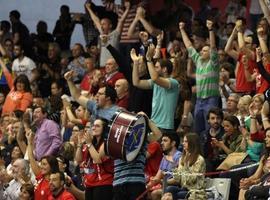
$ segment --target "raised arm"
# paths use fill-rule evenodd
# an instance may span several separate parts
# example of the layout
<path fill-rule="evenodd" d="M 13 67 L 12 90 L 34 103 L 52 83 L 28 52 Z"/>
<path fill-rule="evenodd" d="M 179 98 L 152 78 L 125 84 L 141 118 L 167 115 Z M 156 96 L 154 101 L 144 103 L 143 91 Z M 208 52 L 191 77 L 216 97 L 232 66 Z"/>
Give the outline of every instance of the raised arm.
<path fill-rule="evenodd" d="M 227 42 L 224 51 L 225 49 L 225 52 L 235 60 L 237 60 L 239 56 L 239 53 L 234 49 L 233 48 L 233 42 L 236 36 L 237 32 L 237 30 L 235 26 Z"/>
<path fill-rule="evenodd" d="M 115 60 L 119 67 L 119 71 L 122 72 L 130 84 L 132 81 L 132 74 L 130 66 L 125 58 L 121 53 L 120 51 L 119 51 L 111 45 L 109 44 L 107 47 L 108 50 L 111 54 Z"/>
<path fill-rule="evenodd" d="M 269 105 L 268 101 L 265 101 L 261 110 L 261 114 L 263 125 L 263 126 L 265 130 L 270 128 L 269 115 Z M 270 131 L 269 129 L 268 131 Z"/>
<path fill-rule="evenodd" d="M 139 20 L 142 24 L 146 31 L 151 35 L 156 37 L 159 33 L 160 34 L 161 31 L 153 26 L 152 24 L 145 19 L 145 12 L 144 8 L 140 7 L 138 7 L 137 10 L 138 14 L 139 13 L 138 17 L 140 18 L 138 18 Z"/>
<path fill-rule="evenodd" d="M 132 49 L 130 53 L 130 55 L 133 61 L 133 65 L 132 78 L 132 82 L 134 86 L 142 89 L 151 89 L 151 87 L 148 81 L 149 80 L 140 80 L 139 75 L 139 69 L 138 69 L 140 64 L 140 60 L 142 60 L 142 56 L 137 56 L 136 53 L 135 49 Z"/>
<path fill-rule="evenodd" d="M 37 162 L 34 157 L 33 151 L 34 147 L 34 135 L 30 128 L 28 128 L 24 131 L 26 131 L 26 135 L 28 143 L 27 149 L 28 153 L 28 156 L 31 168 L 35 176 L 38 176 L 41 172 L 41 171 Z"/>
<path fill-rule="evenodd" d="M 153 58 L 155 50 L 155 46 L 152 44 L 150 44 L 148 48 L 148 50 L 146 54 L 147 65 L 150 75 L 151 78 L 153 82 L 154 82 L 160 86 L 164 88 L 169 88 L 171 87 L 170 80 L 167 78 L 165 78 L 161 77 L 155 69 L 154 67 Z"/>
<path fill-rule="evenodd" d="M 13 87 L 13 79 L 11 74 L 7 68 L 6 65 L 1 57 L 0 58 L 0 65 L 7 81 L 9 88 L 12 89 Z"/>
<path fill-rule="evenodd" d="M 259 0 L 260 5 L 262 10 L 264 14 L 264 16 L 267 20 L 270 25 L 270 12 L 268 8 L 265 3 L 265 0 Z"/>
<path fill-rule="evenodd" d="M 20 129 L 17 135 L 16 136 L 16 140 L 18 144 L 21 151 L 22 151 L 23 155 L 25 155 L 27 147 L 25 140 L 23 125 L 22 121 L 20 124 Z"/>
<path fill-rule="evenodd" d="M 211 20 L 207 20 L 206 23 L 206 25 L 209 31 L 210 48 L 212 51 L 212 49 L 216 49 L 215 36 L 213 29 L 213 22 Z"/>
<path fill-rule="evenodd" d="M 155 53 L 153 57 L 154 59 L 158 59 L 161 58 L 161 53 L 160 49 L 161 49 L 164 36 L 164 32 L 162 30 L 161 32 L 157 37 L 157 44 L 155 49 Z"/>
<path fill-rule="evenodd" d="M 70 92 L 73 98 L 81 105 L 86 108 L 88 100 L 86 97 L 80 94 L 80 90 L 76 87 L 72 80 L 74 75 L 74 71 L 68 71 L 64 76 L 67 81 Z"/>
<path fill-rule="evenodd" d="M 0 52 L 3 57 L 7 56 L 7 53 L 5 49 L 1 43 L 0 44 Z M 0 30 L 0 32 L 1 32 L 1 31 Z"/>
<path fill-rule="evenodd" d="M 125 1 L 125 10 L 123 14 L 120 19 L 119 19 L 117 24 L 116 31 L 119 33 L 121 33 L 124 21 L 126 18 L 130 9 L 130 3 L 129 1 Z"/>
<path fill-rule="evenodd" d="M 130 26 L 128 30 L 128 33 L 127 34 L 129 38 L 138 38 L 139 34 L 139 31 L 135 31 L 136 27 L 136 26 L 139 21 L 138 13 L 136 13 L 136 15 Z"/>
<path fill-rule="evenodd" d="M 257 34 L 259 42 L 262 52 L 263 53 L 267 53 L 269 52 L 266 42 L 267 44 L 266 40 L 267 42 L 267 36 L 264 29 L 262 28 L 264 27 L 259 27 L 257 30 Z"/>
<path fill-rule="evenodd" d="M 261 50 L 260 48 L 256 48 L 256 59 L 257 65 L 259 72 L 265 80 L 269 83 L 270 83 L 270 75 L 266 70 L 262 62 L 261 54 Z"/>
<path fill-rule="evenodd" d="M 86 143 L 87 143 L 88 151 L 91 157 L 95 163 L 101 164 L 102 162 L 102 158 L 106 157 L 105 156 L 104 143 L 100 144 L 102 145 L 100 146 L 98 152 L 95 148 L 92 143 L 93 138 L 92 133 L 86 132 L 85 131 L 84 135 Z"/>
<path fill-rule="evenodd" d="M 100 21 L 99 17 L 95 14 L 91 8 L 91 4 L 90 3 L 86 3 L 85 6 L 87 10 L 90 15 L 90 16 L 94 23 L 100 34 L 102 34 L 101 24 Z"/>
<path fill-rule="evenodd" d="M 180 22 L 179 25 L 180 32 L 182 36 L 182 39 L 186 48 L 193 47 L 192 43 L 189 38 L 185 30 L 184 31 L 185 24 L 184 22 Z"/>

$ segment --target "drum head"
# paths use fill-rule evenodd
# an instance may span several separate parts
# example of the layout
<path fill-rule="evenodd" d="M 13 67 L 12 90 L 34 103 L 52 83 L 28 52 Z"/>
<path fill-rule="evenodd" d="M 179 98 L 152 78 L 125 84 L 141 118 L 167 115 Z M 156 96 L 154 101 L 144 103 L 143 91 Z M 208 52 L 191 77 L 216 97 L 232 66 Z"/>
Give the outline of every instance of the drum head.
<path fill-rule="evenodd" d="M 137 120 L 132 123 L 131 127 L 127 136 L 126 135 L 125 144 L 125 151 L 126 161 L 130 162 L 131 161 L 135 159 L 139 152 L 143 144 L 146 133 L 146 121 L 144 117 L 145 116 L 138 115 L 137 118 Z"/>

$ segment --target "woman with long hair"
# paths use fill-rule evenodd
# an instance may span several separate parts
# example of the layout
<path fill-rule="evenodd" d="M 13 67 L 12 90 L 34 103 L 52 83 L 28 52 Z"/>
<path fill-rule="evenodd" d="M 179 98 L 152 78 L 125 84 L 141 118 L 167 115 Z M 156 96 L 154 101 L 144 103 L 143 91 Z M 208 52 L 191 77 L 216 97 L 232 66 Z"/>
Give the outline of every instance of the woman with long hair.
<path fill-rule="evenodd" d="M 96 119 L 94 122 L 90 131 L 84 133 L 84 137 L 83 139 L 78 135 L 78 142 L 75 159 L 80 165 L 84 175 L 85 195 L 85 199 L 97 200 L 102 199 L 110 200 L 113 196 L 112 190 L 113 172 L 113 160 L 105 155 L 104 148 L 104 140 L 105 134 L 108 134 L 108 124 L 107 120 L 103 119 Z M 82 142 L 85 141 L 85 143 Z"/>
<path fill-rule="evenodd" d="M 1 57 L 0 59 L 0 65 L 6 78 L 10 91 L 6 97 L 5 102 L 2 108 L 2 114 L 8 113 L 12 113 L 13 111 L 18 110 L 24 111 L 31 105 L 33 97 L 31 91 L 30 83 L 27 77 L 27 76 L 22 74 L 18 76 L 13 81 L 12 75 L 11 75 Z"/>
<path fill-rule="evenodd" d="M 180 198 L 185 199 L 188 195 L 190 199 L 206 199 L 204 175 L 206 168 L 205 159 L 201 156 L 200 149 L 200 140 L 198 134 L 194 133 L 189 133 L 184 136 L 183 143 L 183 153 L 181 158 L 179 161 L 178 169 L 173 173 L 173 178 L 168 180 L 168 184 L 180 184 L 180 186 L 168 186 L 166 191 L 172 194 L 174 200 Z"/>
<path fill-rule="evenodd" d="M 45 156 L 40 160 L 40 164 L 35 160 L 33 152 L 34 140 L 34 136 L 32 131 L 28 128 L 26 128 L 26 136 L 28 143 L 27 149 L 30 165 L 33 172 L 36 177 L 37 183 L 35 187 L 34 194 L 34 199 L 48 199 L 48 198 L 51 194 L 49 182 L 50 180 L 50 175 L 53 173 L 59 172 L 59 166 L 56 157 L 49 155 L 50 156 Z"/>
<path fill-rule="evenodd" d="M 243 150 L 241 147 L 242 135 L 240 129 L 239 130 L 240 123 L 237 117 L 232 115 L 229 115 L 225 117 L 223 121 L 223 125 L 225 133 L 221 141 L 216 140 L 218 139 L 213 138 L 212 141 L 212 145 L 217 147 L 227 155 L 233 152 L 242 152 Z"/>

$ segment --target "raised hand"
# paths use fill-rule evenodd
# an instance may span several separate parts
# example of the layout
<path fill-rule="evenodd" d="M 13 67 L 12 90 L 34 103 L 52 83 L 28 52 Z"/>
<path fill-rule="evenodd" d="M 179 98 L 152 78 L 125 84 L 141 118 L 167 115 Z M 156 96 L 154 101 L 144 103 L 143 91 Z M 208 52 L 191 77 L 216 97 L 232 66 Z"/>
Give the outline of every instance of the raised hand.
<path fill-rule="evenodd" d="M 124 4 L 125 9 L 130 9 L 131 6 L 130 1 L 125 1 Z"/>
<path fill-rule="evenodd" d="M 213 23 L 214 25 L 213 21 L 209 20 L 207 20 L 206 23 L 206 25 L 208 29 L 209 30 L 213 29 Z"/>
<path fill-rule="evenodd" d="M 148 49 L 146 55 L 146 60 L 151 60 L 153 57 L 155 52 L 155 48 L 154 44 L 150 44 L 148 47 Z"/>
<path fill-rule="evenodd" d="M 263 37 L 265 34 L 264 28 L 261 26 L 260 25 L 257 29 L 257 33 L 258 37 Z"/>
<path fill-rule="evenodd" d="M 108 35 L 106 34 L 102 34 L 98 37 L 100 37 L 101 41 L 103 44 L 107 43 L 108 39 Z"/>
<path fill-rule="evenodd" d="M 161 45 L 162 42 L 164 37 L 164 33 L 162 30 L 161 32 L 157 37 L 157 43 Z"/>
<path fill-rule="evenodd" d="M 137 18 L 144 18 L 145 16 L 145 9 L 144 8 L 140 6 L 140 7 L 137 8 L 136 15 Z"/>
<path fill-rule="evenodd" d="M 260 47 L 259 47 L 257 48 L 256 49 L 256 59 L 257 63 L 259 61 L 261 61 L 262 57 L 261 58 L 262 52 L 262 51 Z"/>
<path fill-rule="evenodd" d="M 133 47 L 130 52 L 131 60 L 132 58 L 133 62 L 138 62 L 139 61 L 139 57 L 137 56 L 136 51 Z"/>
<path fill-rule="evenodd" d="M 261 112 L 262 116 L 267 117 L 269 114 L 269 102 L 267 101 L 265 101 L 262 107 Z"/>
<path fill-rule="evenodd" d="M 90 3 L 86 3 L 85 6 L 86 8 L 90 10 L 91 8 L 91 4 Z"/>
<path fill-rule="evenodd" d="M 74 76 L 75 75 L 73 70 L 69 71 L 64 74 L 64 78 L 68 81 L 71 81 Z"/>
<path fill-rule="evenodd" d="M 179 29 L 181 29 L 179 30 L 184 29 L 185 25 L 185 23 L 184 22 L 180 22 L 179 25 Z"/>

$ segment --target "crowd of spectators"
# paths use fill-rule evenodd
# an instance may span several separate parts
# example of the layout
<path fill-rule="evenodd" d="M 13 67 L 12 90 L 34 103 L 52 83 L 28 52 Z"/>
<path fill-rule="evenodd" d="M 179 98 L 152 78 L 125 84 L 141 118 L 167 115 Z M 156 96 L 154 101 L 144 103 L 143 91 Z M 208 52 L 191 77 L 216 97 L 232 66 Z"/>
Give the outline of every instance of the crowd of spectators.
<path fill-rule="evenodd" d="M 102 0 L 103 6 L 97 6 L 90 0 L 86 0 L 84 13 L 74 13 L 68 5 L 62 5 L 52 33 L 48 33 L 46 21 L 37 22 L 36 33 L 30 33 L 27 26 L 20 20 L 21 14 L 17 9 L 9 12 L 9 20 L 2 20 L 0 24 L 0 193 L 0 199 L 41 200 L 73 200 L 133 200 L 138 199 L 161 200 L 191 199 L 190 200 L 211 199 L 212 192 L 206 189 L 206 176 L 231 178 L 230 199 L 270 199 L 270 61 L 269 47 L 270 19 L 270 5 L 268 0 L 250 0 L 250 8 L 246 7 L 246 1 L 229 0 L 223 14 L 219 9 L 211 7 L 210 0 L 200 0 L 200 9 L 196 14 L 191 6 L 181 1 L 165 1 L 164 10 L 159 11 L 156 15 L 150 15 L 148 1 L 124 0 L 120 6 L 109 0 Z M 146 137 L 140 138 L 133 137 L 135 142 L 142 139 L 142 144 L 135 159 L 129 161 L 111 156 L 108 151 L 109 137 L 115 118 L 121 112 L 137 113 L 146 120 Z M 74 27 L 82 24 L 86 46 L 76 42 L 71 48 L 71 39 Z M 233 164 L 226 168 L 224 163 L 230 158 Z M 235 155 L 243 157 L 237 163 L 233 160 Z M 127 142 L 122 148 L 128 148 Z M 247 10 L 249 18 L 246 22 Z"/>

